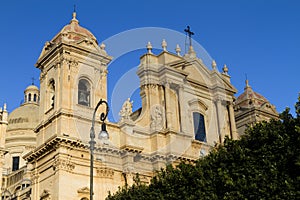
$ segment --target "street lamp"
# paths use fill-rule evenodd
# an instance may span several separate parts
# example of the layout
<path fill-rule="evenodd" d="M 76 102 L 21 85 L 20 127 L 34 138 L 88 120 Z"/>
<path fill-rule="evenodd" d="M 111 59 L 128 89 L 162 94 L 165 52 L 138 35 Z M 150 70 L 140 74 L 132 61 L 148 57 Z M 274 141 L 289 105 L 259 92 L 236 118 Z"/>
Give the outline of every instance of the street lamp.
<path fill-rule="evenodd" d="M 99 134 L 99 139 L 105 139 L 105 140 L 109 139 L 109 136 L 107 131 L 105 122 L 104 122 L 107 117 L 109 109 L 108 104 L 105 100 L 100 99 L 100 100 L 95 108 L 93 115 L 92 122 L 92 124 L 90 132 L 90 143 L 89 141 L 90 147 L 90 200 L 93 200 L 93 167 L 94 153 L 95 143 L 96 145 L 95 138 L 95 131 L 94 129 L 96 112 L 100 105 L 104 103 L 106 105 L 106 109 L 105 113 L 102 112 L 100 116 L 100 119 L 102 123 L 101 128 L 101 130 Z"/>

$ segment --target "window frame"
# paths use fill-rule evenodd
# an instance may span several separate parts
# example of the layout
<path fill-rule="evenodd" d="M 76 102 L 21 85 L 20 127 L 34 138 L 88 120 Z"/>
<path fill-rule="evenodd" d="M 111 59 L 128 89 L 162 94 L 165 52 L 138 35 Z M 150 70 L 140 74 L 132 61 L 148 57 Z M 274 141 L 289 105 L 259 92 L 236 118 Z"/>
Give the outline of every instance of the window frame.
<path fill-rule="evenodd" d="M 206 128 L 205 123 L 206 125 L 206 119 L 205 115 L 202 115 L 204 114 L 198 111 L 192 111 L 192 121 L 193 125 L 194 139 L 198 141 L 207 143 L 207 139 Z M 203 128 L 201 128 L 204 133 L 204 137 L 202 135 L 203 133 L 199 132 L 201 133 L 196 132 L 196 128 L 195 119 L 194 114 L 198 114 L 200 116 L 198 122 L 199 120 L 198 124 L 200 127 L 200 123 L 203 124 Z M 200 129 L 198 128 L 197 128 L 198 131 Z M 202 139 L 201 139 L 202 137 L 204 138 Z"/>
<path fill-rule="evenodd" d="M 12 159 L 12 171 L 16 171 L 19 170 L 20 166 L 20 156 L 13 156 Z"/>

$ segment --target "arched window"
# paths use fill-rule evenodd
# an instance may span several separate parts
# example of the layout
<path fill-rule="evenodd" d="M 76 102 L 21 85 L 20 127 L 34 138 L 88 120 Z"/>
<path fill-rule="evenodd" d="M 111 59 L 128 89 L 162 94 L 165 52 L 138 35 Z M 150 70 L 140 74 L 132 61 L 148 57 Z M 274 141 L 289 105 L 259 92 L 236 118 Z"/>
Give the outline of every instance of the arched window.
<path fill-rule="evenodd" d="M 37 102 L 37 96 L 38 95 L 34 94 L 33 101 L 36 102 Z"/>
<path fill-rule="evenodd" d="M 29 93 L 28 97 L 28 101 L 31 101 L 31 93 Z"/>
<path fill-rule="evenodd" d="M 49 100 L 50 104 L 50 108 L 54 108 L 55 96 L 55 81 L 52 79 L 49 83 L 49 98 L 50 98 Z"/>
<path fill-rule="evenodd" d="M 193 112 L 193 117 L 194 129 L 195 139 L 199 141 L 206 142 L 206 136 L 205 125 L 205 121 L 204 117 L 201 113 L 195 112 Z"/>
<path fill-rule="evenodd" d="M 90 85 L 88 81 L 84 79 L 80 79 L 82 80 L 79 80 L 78 87 L 78 104 L 86 106 L 90 106 Z"/>

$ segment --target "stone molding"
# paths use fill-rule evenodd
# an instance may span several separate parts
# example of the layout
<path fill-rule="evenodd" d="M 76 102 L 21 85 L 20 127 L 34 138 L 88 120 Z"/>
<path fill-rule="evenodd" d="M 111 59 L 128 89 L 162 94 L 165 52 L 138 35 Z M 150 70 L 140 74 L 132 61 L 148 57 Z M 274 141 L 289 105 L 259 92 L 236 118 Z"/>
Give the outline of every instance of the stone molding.
<path fill-rule="evenodd" d="M 90 193 L 90 189 L 87 187 L 83 187 L 79 189 L 78 188 L 77 193 L 82 194 L 89 194 Z"/>
<path fill-rule="evenodd" d="M 26 161 L 31 162 L 36 159 L 55 150 L 56 149 L 60 146 L 64 145 L 81 148 L 87 148 L 81 141 L 67 138 L 63 137 L 60 137 L 56 135 L 54 136 L 44 143 L 44 144 L 25 155 L 24 158 Z"/>
<path fill-rule="evenodd" d="M 55 160 L 53 164 L 53 169 L 56 170 L 61 170 L 69 172 L 72 172 L 74 170 L 75 166 L 75 164 L 74 163 L 70 161 L 65 159 L 58 158 L 56 159 Z"/>
<path fill-rule="evenodd" d="M 110 168 L 106 167 L 100 167 L 96 169 L 97 175 L 98 177 L 102 178 L 106 178 L 113 179 L 114 174 L 114 170 Z"/>
<path fill-rule="evenodd" d="M 43 200 L 51 200 L 51 196 L 48 190 L 44 190 L 40 196 L 40 199 Z"/>

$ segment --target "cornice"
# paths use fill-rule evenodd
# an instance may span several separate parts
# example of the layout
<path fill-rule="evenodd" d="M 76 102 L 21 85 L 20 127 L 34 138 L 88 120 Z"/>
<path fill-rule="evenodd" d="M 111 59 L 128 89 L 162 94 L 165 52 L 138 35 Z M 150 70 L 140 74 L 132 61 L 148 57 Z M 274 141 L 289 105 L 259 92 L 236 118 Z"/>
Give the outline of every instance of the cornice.
<path fill-rule="evenodd" d="M 69 51 L 89 57 L 96 60 L 99 60 L 107 64 L 112 60 L 112 57 L 108 55 L 104 55 L 97 52 L 94 52 L 86 48 L 82 47 L 78 45 L 71 44 L 65 43 L 59 43 L 61 44 L 57 44 L 47 52 L 40 58 L 38 60 L 36 64 L 34 65 L 38 68 L 42 68 L 44 67 L 44 63 L 46 63 L 53 58 L 58 54 L 64 50 Z"/>
<path fill-rule="evenodd" d="M 81 115 L 75 114 L 73 112 L 69 112 L 65 110 L 61 109 L 52 114 L 49 118 L 39 123 L 35 129 L 33 131 L 37 133 L 41 128 L 45 127 L 49 124 L 56 118 L 61 117 L 59 116 L 64 116 L 71 117 L 82 120 L 89 122 L 93 121 L 92 120 L 91 118 L 86 118 Z M 119 125 L 115 123 L 111 122 L 106 122 L 108 126 L 110 126 L 114 127 L 119 128 Z M 98 121 L 100 121 L 99 119 Z"/>
<path fill-rule="evenodd" d="M 31 162 L 34 160 L 37 160 L 53 151 L 54 151 L 60 146 L 66 145 L 69 146 L 80 148 L 88 148 L 79 140 L 63 137 L 59 137 L 61 136 L 54 135 L 54 136 L 50 138 L 43 144 L 32 151 L 28 153 L 23 157 L 26 161 Z"/>

